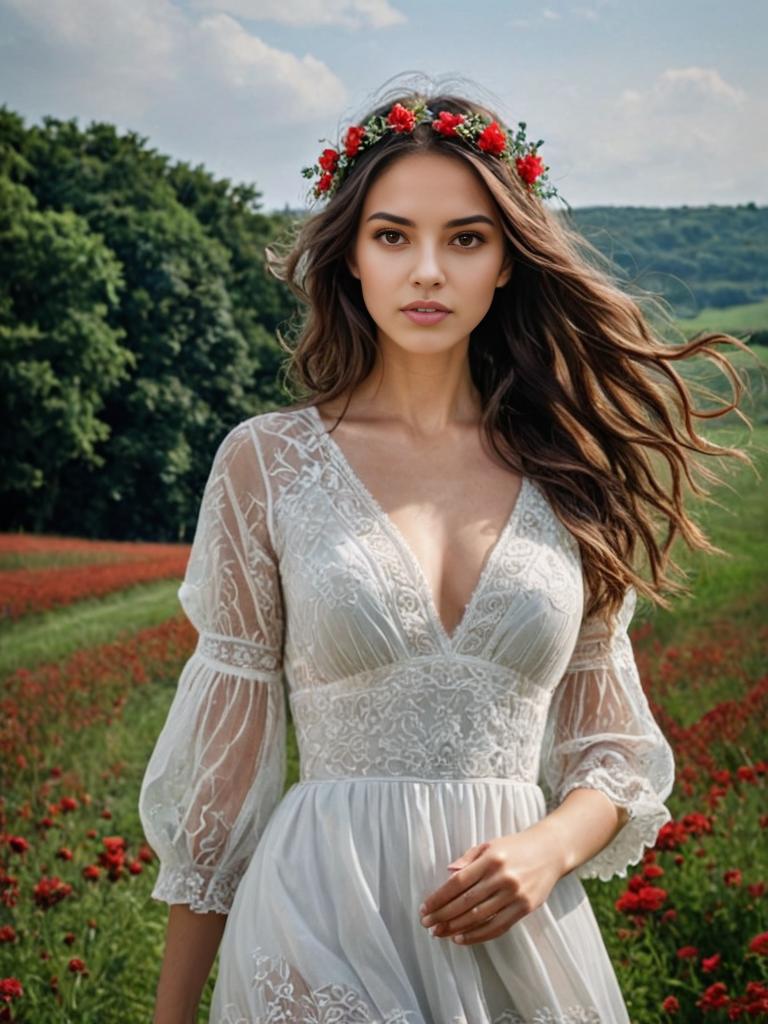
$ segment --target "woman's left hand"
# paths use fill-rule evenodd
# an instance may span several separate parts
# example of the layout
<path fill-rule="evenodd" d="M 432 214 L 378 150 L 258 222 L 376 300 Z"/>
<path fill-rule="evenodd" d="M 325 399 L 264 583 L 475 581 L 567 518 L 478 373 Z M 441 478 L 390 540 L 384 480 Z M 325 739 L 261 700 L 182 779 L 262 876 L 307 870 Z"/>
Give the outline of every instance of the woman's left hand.
<path fill-rule="evenodd" d="M 419 909 L 422 924 L 433 930 L 434 937 L 447 937 L 466 945 L 482 942 L 498 937 L 544 902 L 565 870 L 563 850 L 553 841 L 553 834 L 531 827 L 527 830 L 477 844 L 448 866 L 457 869 L 449 880 L 427 898 Z"/>

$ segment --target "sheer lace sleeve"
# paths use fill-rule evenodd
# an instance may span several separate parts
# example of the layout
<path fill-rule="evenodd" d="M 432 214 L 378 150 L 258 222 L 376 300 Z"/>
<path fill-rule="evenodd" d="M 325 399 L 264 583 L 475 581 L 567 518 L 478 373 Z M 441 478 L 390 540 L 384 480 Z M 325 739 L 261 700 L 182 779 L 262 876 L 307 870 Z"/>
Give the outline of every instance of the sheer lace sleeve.
<path fill-rule="evenodd" d="M 217 449 L 203 494 L 188 564 L 178 595 L 185 613 L 198 632 L 197 646 L 182 670 L 169 711 L 146 768 L 139 797 L 139 815 L 148 841 L 161 864 L 152 897 L 170 904 L 187 903 L 193 911 L 229 913 L 235 890 L 274 808 L 282 796 L 285 778 L 286 714 L 282 671 L 283 611 L 277 559 L 271 544 L 270 494 L 256 436 L 246 422 L 232 429 Z"/>
<path fill-rule="evenodd" d="M 617 874 L 626 878 L 628 866 L 639 862 L 646 846 L 652 846 L 662 825 L 672 818 L 664 803 L 673 787 L 675 769 L 673 752 L 654 718 L 641 684 L 628 629 L 636 604 L 636 590 L 630 586 L 612 629 L 598 619 L 584 619 L 565 674 L 557 686 L 549 709 L 542 752 L 541 771 L 550 810 L 559 805 L 570 790 L 580 787 L 600 789 L 617 805 L 628 809 L 629 819 L 606 847 L 575 869 L 577 877 L 607 880 Z"/>

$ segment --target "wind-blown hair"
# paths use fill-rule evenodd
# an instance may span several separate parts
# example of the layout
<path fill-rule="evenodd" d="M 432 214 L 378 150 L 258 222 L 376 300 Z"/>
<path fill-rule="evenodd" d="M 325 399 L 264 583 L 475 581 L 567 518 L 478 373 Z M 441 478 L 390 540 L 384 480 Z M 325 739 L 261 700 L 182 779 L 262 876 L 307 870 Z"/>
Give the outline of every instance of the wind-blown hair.
<path fill-rule="evenodd" d="M 719 417 L 731 411 L 751 426 L 737 406 L 745 386 L 728 358 L 714 349 L 717 344 L 749 348 L 732 334 L 706 333 L 674 346 L 654 326 L 643 305 L 677 331 L 661 300 L 647 292 L 632 296 L 609 261 L 566 220 L 529 194 L 515 170 L 495 156 L 473 151 L 466 142 L 437 133 L 426 123 L 407 133 L 391 133 L 359 155 L 339 189 L 324 208 L 298 221 L 286 251 L 276 242 L 266 249 L 267 266 L 308 307 L 294 344 L 277 335 L 289 357 L 284 368 L 289 382 L 301 392 L 299 409 L 351 393 L 373 369 L 376 355 L 376 326 L 363 301 L 360 281 L 352 275 L 344 258 L 353 247 L 367 191 L 379 175 L 398 158 L 415 153 L 437 153 L 466 162 L 486 186 L 496 206 L 515 265 L 508 284 L 496 289 L 490 309 L 471 335 L 468 353 L 471 377 L 482 398 L 481 436 L 510 468 L 535 480 L 544 490 L 559 518 L 579 541 L 586 589 L 586 614 L 614 615 L 629 585 L 663 607 L 671 605 L 663 593 L 691 593 L 687 585 L 673 579 L 670 571 L 682 572 L 669 551 L 678 532 L 690 547 L 724 555 L 685 511 L 684 483 L 713 502 L 702 482 L 724 483 L 695 456 L 732 457 L 753 465 L 744 450 L 716 445 L 695 432 L 694 419 Z M 410 106 L 423 99 L 434 112 L 473 113 L 503 121 L 491 108 L 453 93 L 401 88 L 385 96 L 356 123 L 376 114 L 385 116 L 395 101 Z M 729 378 L 733 400 L 728 402 L 681 377 L 672 364 L 698 354 L 716 363 Z M 691 397 L 694 387 L 721 406 L 697 410 Z M 650 574 L 647 581 L 637 560 L 637 549 L 644 549 Z M 656 536 L 661 521 L 666 527 L 666 537 Z"/>

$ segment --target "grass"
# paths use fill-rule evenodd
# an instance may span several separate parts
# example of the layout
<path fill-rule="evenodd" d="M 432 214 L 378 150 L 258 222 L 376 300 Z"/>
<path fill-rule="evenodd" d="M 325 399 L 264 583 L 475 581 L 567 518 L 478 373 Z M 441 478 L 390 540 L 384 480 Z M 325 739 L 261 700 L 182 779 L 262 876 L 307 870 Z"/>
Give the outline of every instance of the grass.
<path fill-rule="evenodd" d="M 723 308 L 706 308 L 693 318 L 680 318 L 676 321 L 680 327 L 688 336 L 701 331 L 717 331 L 738 335 L 742 333 L 768 329 L 768 298 L 758 302 Z"/>
<path fill-rule="evenodd" d="M 147 584 L 142 584 L 98 598 L 81 601 L 67 607 L 28 617 L 14 623 L 5 623 L 0 631 L 0 678 L 21 667 L 32 668 L 41 663 L 58 661 L 80 649 L 99 645 L 168 619 L 180 611 L 176 594 L 179 584 L 178 580 L 164 580 Z"/>

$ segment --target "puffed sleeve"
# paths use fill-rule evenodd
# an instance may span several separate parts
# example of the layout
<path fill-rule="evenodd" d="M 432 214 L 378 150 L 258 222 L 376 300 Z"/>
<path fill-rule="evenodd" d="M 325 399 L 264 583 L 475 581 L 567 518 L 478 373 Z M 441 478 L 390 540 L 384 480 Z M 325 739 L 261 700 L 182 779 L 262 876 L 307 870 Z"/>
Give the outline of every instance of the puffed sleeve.
<path fill-rule="evenodd" d="M 185 903 L 195 912 L 229 913 L 236 887 L 283 792 L 286 769 L 286 714 L 282 668 L 284 618 L 277 557 L 272 545 L 270 488 L 255 432 L 247 421 L 233 428 L 219 445 L 204 489 L 190 555 L 178 596 L 185 613 L 198 632 L 196 647 L 183 668 L 167 716 L 147 766 L 139 795 L 139 815 L 147 839 L 161 863 L 151 897 L 170 904 Z"/>
<path fill-rule="evenodd" d="M 590 859 L 573 870 L 577 877 L 607 880 L 616 875 L 626 878 L 628 866 L 639 862 L 646 847 L 653 846 L 662 825 L 672 817 L 664 802 L 673 788 L 675 768 L 673 751 L 653 716 L 641 684 L 628 629 L 637 603 L 636 589 L 630 585 L 612 627 L 595 617 L 583 620 L 567 669 L 558 683 L 548 710 L 540 766 L 549 810 L 559 805 L 571 789 L 582 787 L 601 790 L 617 805 L 628 809 L 628 819 L 610 843 Z"/>

